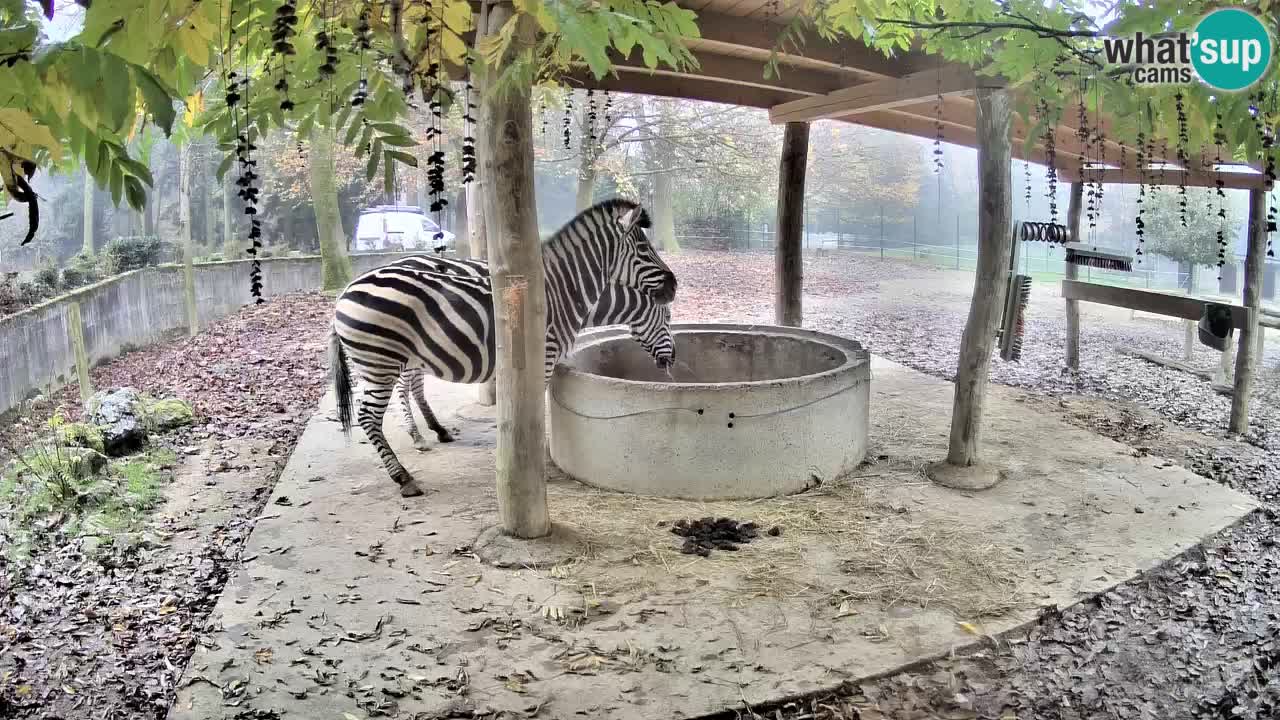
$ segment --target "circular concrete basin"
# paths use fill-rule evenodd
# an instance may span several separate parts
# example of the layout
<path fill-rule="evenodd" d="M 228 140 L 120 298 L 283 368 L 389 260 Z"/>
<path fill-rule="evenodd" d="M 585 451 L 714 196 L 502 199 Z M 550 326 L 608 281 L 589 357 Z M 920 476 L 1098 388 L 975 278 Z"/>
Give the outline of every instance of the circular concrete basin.
<path fill-rule="evenodd" d="M 576 352 L 556 370 L 550 382 L 551 458 L 565 473 L 586 484 L 623 492 L 695 500 L 760 498 L 799 492 L 853 470 L 865 457 L 869 416 L 869 354 L 859 343 L 840 337 L 796 328 L 718 324 L 673 324 L 677 363 L 669 375 L 622 329 L 603 329 L 582 335 Z"/>

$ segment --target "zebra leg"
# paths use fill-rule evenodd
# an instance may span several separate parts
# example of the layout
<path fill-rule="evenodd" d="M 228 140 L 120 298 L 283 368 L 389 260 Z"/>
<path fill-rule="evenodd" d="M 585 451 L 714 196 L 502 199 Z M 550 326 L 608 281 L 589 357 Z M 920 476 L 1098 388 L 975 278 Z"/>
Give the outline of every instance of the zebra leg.
<path fill-rule="evenodd" d="M 404 468 L 391 448 L 383 432 L 382 427 L 388 403 L 395 385 L 394 380 L 389 383 L 367 381 L 358 415 L 358 422 L 375 448 L 392 480 L 400 486 L 400 494 L 405 497 L 417 496 L 424 493 L 410 473 Z"/>
<path fill-rule="evenodd" d="M 425 397 L 423 382 L 423 373 L 411 370 L 406 380 L 415 400 L 423 414 L 429 429 L 435 432 L 439 442 L 444 443 L 454 442 L 455 438 L 450 433 L 436 418 Z M 410 391 L 406 389 L 406 394 Z"/>
<path fill-rule="evenodd" d="M 411 396 L 409 385 L 412 375 L 411 371 L 406 371 L 401 377 L 397 384 L 401 401 L 401 406 L 414 447 L 420 451 L 425 452 L 430 450 L 417 424 L 412 411 Z M 423 413 L 427 417 L 429 428 L 434 419 L 428 411 Z"/>

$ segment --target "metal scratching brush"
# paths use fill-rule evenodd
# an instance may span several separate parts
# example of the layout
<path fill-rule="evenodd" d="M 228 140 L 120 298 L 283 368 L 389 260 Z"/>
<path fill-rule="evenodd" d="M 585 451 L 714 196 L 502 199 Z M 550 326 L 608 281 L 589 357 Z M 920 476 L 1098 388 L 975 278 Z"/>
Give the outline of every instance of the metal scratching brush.
<path fill-rule="evenodd" d="M 1031 286 L 1031 277 L 1023 275 L 1013 275 L 1008 289 L 999 340 L 1001 360 L 1016 362 L 1020 360 L 1025 330 L 1025 314 L 1029 301 Z"/>
<path fill-rule="evenodd" d="M 1007 284 L 1004 306 L 998 333 L 1000 356 L 1002 360 L 1016 362 L 1020 359 L 1025 327 L 1025 312 L 1029 301 L 1031 286 L 1031 277 L 1016 273 L 1020 258 L 1021 241 L 1026 242 L 1040 240 L 1052 241 L 1054 226 L 1046 223 L 1016 222 L 1013 229 L 1013 246 L 1010 253 L 1010 264 L 1006 280 Z"/>
<path fill-rule="evenodd" d="M 1125 255 L 1113 250 L 1074 242 L 1065 243 L 1066 255 L 1066 262 L 1079 266 L 1088 266 L 1102 269 L 1128 272 L 1132 272 L 1132 256 Z"/>

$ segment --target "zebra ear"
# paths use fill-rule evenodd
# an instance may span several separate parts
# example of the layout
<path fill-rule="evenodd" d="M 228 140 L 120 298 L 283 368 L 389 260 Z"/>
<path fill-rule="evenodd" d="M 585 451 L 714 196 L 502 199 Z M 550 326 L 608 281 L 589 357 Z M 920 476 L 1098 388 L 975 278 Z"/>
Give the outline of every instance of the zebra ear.
<path fill-rule="evenodd" d="M 624 234 L 630 233 L 633 228 L 638 224 L 642 227 L 647 226 L 647 217 L 643 209 L 639 207 L 635 207 L 623 213 L 618 218 L 619 224 Z"/>

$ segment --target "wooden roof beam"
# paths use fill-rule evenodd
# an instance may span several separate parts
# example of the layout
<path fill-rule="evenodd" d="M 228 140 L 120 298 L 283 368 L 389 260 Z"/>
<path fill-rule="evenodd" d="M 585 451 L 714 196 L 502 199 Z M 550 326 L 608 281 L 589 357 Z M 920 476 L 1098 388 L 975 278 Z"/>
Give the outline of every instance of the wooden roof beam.
<path fill-rule="evenodd" d="M 1212 171 L 1198 170 L 1184 171 L 1180 169 L 1160 168 L 1148 168 L 1144 174 L 1137 167 L 1097 169 L 1089 169 L 1084 172 L 1084 179 L 1088 182 L 1099 180 L 1105 184 L 1140 184 L 1172 186 L 1183 185 L 1190 187 L 1216 187 L 1216 181 L 1220 176 L 1226 189 L 1271 189 L 1271 184 L 1263 173 L 1229 172 L 1216 173 Z M 1068 170 L 1059 170 L 1060 176 L 1073 182 L 1080 180 L 1080 172 L 1075 168 Z"/>
<path fill-rule="evenodd" d="M 875 128 L 911 135 L 930 140 L 936 138 L 936 125 L 934 120 L 892 110 L 867 112 L 849 120 L 849 122 Z M 956 125 L 944 127 L 944 141 L 964 146 L 973 147 L 977 140 L 974 128 Z M 1032 147 L 1029 153 L 1025 150 L 1022 140 L 1014 135 L 1013 156 L 1018 159 L 1041 163 L 1045 163 L 1047 159 L 1043 149 L 1037 145 Z M 1071 156 L 1072 161 L 1078 162 L 1078 158 Z"/>
<path fill-rule="evenodd" d="M 792 74 L 784 78 L 776 77 L 767 80 L 764 75 L 765 65 L 763 61 L 735 56 L 721 55 L 698 50 L 693 53 L 700 67 L 686 71 L 678 71 L 667 68 L 650 69 L 643 65 L 638 49 L 630 59 L 615 53 L 610 53 L 616 72 L 632 75 L 644 74 L 662 78 L 668 78 L 667 82 L 678 84 L 692 78 L 786 93 L 796 98 L 819 95 L 845 86 L 854 78 L 852 73 L 836 69 L 819 71 L 810 69 Z"/>
<path fill-rule="evenodd" d="M 788 46 L 785 52 L 780 52 L 780 62 L 786 63 L 786 57 L 800 57 L 829 64 L 858 72 L 869 80 L 895 77 L 936 65 L 937 59 L 916 51 L 901 53 L 891 57 L 869 47 L 860 41 L 849 39 L 839 42 L 830 42 L 811 31 L 805 31 L 800 47 Z M 711 51 L 731 51 L 735 48 L 746 48 L 767 53 L 778 47 L 784 25 L 755 18 L 733 16 L 711 11 L 695 11 L 701 38 L 689 41 L 690 48 L 702 48 Z"/>
<path fill-rule="evenodd" d="M 980 84 L 985 87 L 1000 87 L 1004 83 L 995 79 L 980 77 L 967 67 L 947 66 L 922 71 L 900 78 L 879 80 L 833 91 L 820 96 L 792 101 L 770 108 L 770 120 L 775 124 L 836 118 L 852 119 L 858 114 L 918 104 L 928 98 L 971 93 Z"/>

